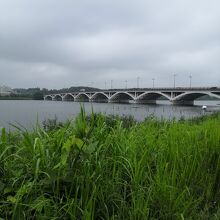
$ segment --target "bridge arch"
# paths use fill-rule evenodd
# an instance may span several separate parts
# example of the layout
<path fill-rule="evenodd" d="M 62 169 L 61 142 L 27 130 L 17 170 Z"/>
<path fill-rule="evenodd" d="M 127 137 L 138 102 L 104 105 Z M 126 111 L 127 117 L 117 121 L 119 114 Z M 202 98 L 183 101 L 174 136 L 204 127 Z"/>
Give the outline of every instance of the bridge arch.
<path fill-rule="evenodd" d="M 127 92 L 116 92 L 116 93 L 112 95 L 109 99 L 110 102 L 117 102 L 121 103 L 119 102 L 125 103 L 123 102 L 127 103 L 131 100 L 135 100 L 135 97 L 130 94 Z"/>
<path fill-rule="evenodd" d="M 201 91 L 197 92 L 198 91 L 194 92 L 185 92 L 181 94 L 174 97 L 173 100 L 173 101 L 177 100 L 176 101 L 180 100 L 193 101 L 198 98 L 206 95 L 214 97 L 217 97 L 212 94 L 213 93 L 207 92 L 201 92 L 203 91 L 199 92 Z"/>
<path fill-rule="evenodd" d="M 70 93 L 66 94 L 63 96 L 63 101 L 74 101 L 74 96 Z"/>
<path fill-rule="evenodd" d="M 140 95 L 136 98 L 136 102 L 139 103 L 156 103 L 156 100 L 160 98 L 161 97 L 163 97 L 170 101 L 171 97 L 168 95 L 161 92 L 144 92 L 144 93 Z"/>
<path fill-rule="evenodd" d="M 60 94 L 56 94 L 53 98 L 53 100 L 58 101 L 62 101 L 62 96 Z"/>
<path fill-rule="evenodd" d="M 210 92 L 196 91 L 194 92 L 185 92 L 181 94 L 174 97 L 173 96 L 172 102 L 175 104 L 187 104 L 192 105 L 196 99 L 201 97 L 207 95 L 211 97 L 220 98 L 220 96 L 217 95 Z"/>
<path fill-rule="evenodd" d="M 79 101 L 88 102 L 90 99 L 89 95 L 88 95 L 85 93 L 79 93 L 75 98 L 76 101 Z"/>
<path fill-rule="evenodd" d="M 53 99 L 54 98 L 50 95 L 46 95 L 44 99 L 44 100 L 48 100 L 52 101 Z"/>
<path fill-rule="evenodd" d="M 104 92 L 96 92 L 93 96 L 92 94 L 91 101 L 98 102 L 108 102 L 109 98 Z"/>

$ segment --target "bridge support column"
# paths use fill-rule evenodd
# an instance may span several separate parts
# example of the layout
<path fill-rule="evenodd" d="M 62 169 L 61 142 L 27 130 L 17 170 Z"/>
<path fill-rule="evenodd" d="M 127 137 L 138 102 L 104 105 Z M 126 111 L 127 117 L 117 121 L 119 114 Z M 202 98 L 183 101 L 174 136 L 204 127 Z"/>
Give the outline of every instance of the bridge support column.
<path fill-rule="evenodd" d="M 187 105 L 191 106 L 194 105 L 194 100 L 173 100 L 172 103 L 174 105 Z"/>
<path fill-rule="evenodd" d="M 156 100 L 143 100 L 139 99 L 141 100 L 136 100 L 135 103 L 138 104 L 156 104 Z"/>
<path fill-rule="evenodd" d="M 90 100 L 90 102 L 101 103 L 108 103 L 108 100 L 106 99 L 101 99 L 95 100 L 97 99 L 94 99 Z"/>
<path fill-rule="evenodd" d="M 112 103 L 122 103 L 127 104 L 131 101 L 129 100 L 110 100 L 107 102 Z"/>

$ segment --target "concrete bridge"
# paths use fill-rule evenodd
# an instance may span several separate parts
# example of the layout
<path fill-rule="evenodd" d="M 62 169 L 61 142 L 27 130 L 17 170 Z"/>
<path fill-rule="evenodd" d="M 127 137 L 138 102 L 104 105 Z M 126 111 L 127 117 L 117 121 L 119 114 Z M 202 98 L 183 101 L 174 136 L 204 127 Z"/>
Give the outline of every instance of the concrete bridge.
<path fill-rule="evenodd" d="M 155 104 L 157 100 L 162 98 L 168 100 L 173 104 L 186 105 L 193 105 L 195 100 L 200 97 L 207 95 L 215 98 L 220 99 L 220 87 L 201 87 L 187 88 L 180 87 L 176 88 L 152 88 L 134 89 L 118 90 L 120 89 L 110 90 L 102 90 L 93 92 L 81 91 L 82 92 L 68 93 L 52 94 L 44 96 L 44 100 L 63 101 L 69 101 L 92 102 L 102 102 L 123 103 L 130 103 L 151 104 Z"/>

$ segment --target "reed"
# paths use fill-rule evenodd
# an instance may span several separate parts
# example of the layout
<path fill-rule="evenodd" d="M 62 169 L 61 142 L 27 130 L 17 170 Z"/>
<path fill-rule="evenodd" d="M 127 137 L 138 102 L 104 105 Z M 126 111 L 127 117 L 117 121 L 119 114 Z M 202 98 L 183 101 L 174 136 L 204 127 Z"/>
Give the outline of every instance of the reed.
<path fill-rule="evenodd" d="M 33 132 L 19 127 L 16 131 L 8 133 L 2 127 L 0 137 L 0 219 L 133 219 L 220 219 L 220 114 L 200 120 L 186 121 L 158 121 L 152 118 L 147 119 L 139 124 L 132 119 L 123 119 L 116 117 L 109 117 L 99 114 L 93 114 L 88 118 L 82 107 L 80 115 L 74 120 L 57 126 L 50 122 L 50 126 L 41 127 L 37 125 Z"/>

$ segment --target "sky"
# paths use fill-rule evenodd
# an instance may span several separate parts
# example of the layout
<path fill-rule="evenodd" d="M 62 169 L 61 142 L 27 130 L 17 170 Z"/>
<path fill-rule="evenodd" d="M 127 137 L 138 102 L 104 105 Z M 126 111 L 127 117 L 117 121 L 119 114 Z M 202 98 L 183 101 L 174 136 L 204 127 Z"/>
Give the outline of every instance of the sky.
<path fill-rule="evenodd" d="M 61 88 L 73 86 L 90 86 L 102 88 L 149 87 L 165 87 L 173 87 L 175 78 L 175 86 L 189 86 L 191 81 L 191 86 L 220 86 L 220 0 L 214 0 L 98 0 L 0 0 L 0 85 L 5 85 L 15 88 L 27 88 L 31 87 L 50 88 Z"/>

